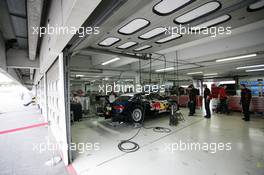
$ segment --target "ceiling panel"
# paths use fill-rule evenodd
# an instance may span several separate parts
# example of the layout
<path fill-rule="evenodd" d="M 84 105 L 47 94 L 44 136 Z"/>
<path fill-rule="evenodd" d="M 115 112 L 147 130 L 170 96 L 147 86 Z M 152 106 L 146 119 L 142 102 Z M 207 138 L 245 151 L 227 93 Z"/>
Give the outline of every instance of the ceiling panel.
<path fill-rule="evenodd" d="M 7 2 L 8 8 L 10 13 L 16 15 L 26 17 L 26 0 L 7 0 Z"/>

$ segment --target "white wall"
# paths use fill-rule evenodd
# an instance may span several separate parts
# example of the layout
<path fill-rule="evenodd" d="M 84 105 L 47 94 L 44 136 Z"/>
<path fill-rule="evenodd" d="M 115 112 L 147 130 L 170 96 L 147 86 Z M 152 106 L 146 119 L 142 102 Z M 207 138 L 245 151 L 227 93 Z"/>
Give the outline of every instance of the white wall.
<path fill-rule="evenodd" d="M 66 166 L 69 162 L 68 161 L 68 147 L 66 124 L 67 120 L 65 112 L 65 107 L 64 84 L 63 60 L 63 56 L 61 53 L 59 57 L 52 66 L 47 72 L 47 105 L 48 119 L 50 122 L 51 126 L 50 126 L 52 134 L 53 134 L 56 140 L 56 142 L 60 144 L 60 152 L 63 160 Z"/>

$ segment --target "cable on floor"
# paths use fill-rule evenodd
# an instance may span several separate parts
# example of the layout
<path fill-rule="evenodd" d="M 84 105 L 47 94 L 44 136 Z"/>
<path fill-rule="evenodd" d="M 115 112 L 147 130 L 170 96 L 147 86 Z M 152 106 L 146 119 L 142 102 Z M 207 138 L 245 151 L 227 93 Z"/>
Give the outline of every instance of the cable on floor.
<path fill-rule="evenodd" d="M 123 152 L 129 153 L 137 151 L 140 147 L 136 142 L 130 141 L 133 139 L 138 135 L 142 127 L 140 127 L 136 133 L 135 135 L 130 138 L 126 140 L 122 140 L 118 145 L 119 150 Z M 132 147 L 128 148 L 123 147 L 125 146 L 123 145 L 128 144 L 132 145 Z"/>
<path fill-rule="evenodd" d="M 157 127 L 144 127 L 144 129 L 151 129 L 155 132 L 162 133 L 170 133 L 171 131 L 171 129 L 170 128 L 155 126 Z"/>
<path fill-rule="evenodd" d="M 145 116 L 145 112 L 146 106 L 144 103 L 140 105 L 145 107 L 142 109 L 144 109 L 142 117 L 143 117 L 141 123 L 141 125 L 135 135 L 130 138 L 125 140 L 121 140 L 119 144 L 118 145 L 119 150 L 123 152 L 130 153 L 137 151 L 140 147 L 136 142 L 130 141 L 133 139 L 138 135 L 142 128 L 144 122 Z M 123 147 L 125 146 L 123 145 L 128 144 L 132 145 L 132 147 L 128 148 Z"/>

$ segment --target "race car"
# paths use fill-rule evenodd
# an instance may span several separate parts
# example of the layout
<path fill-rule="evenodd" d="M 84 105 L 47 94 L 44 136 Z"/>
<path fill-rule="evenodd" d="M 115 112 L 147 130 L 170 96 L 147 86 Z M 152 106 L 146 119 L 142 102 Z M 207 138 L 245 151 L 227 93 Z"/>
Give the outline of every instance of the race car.
<path fill-rule="evenodd" d="M 146 111 L 149 110 L 149 105 L 148 101 L 144 100 L 144 98 L 142 94 L 138 93 L 131 93 L 127 94 L 124 94 L 120 96 L 111 104 L 110 103 L 106 106 L 106 110 L 105 114 L 106 118 L 112 117 L 112 121 L 117 121 L 134 122 L 139 123 L 142 121 Z"/>
<path fill-rule="evenodd" d="M 168 112 L 170 105 L 168 101 L 165 97 L 158 95 L 160 94 L 155 93 L 151 93 L 151 94 L 145 96 L 145 97 L 149 102 L 150 106 L 150 110 L 155 112 L 158 113 Z"/>
<path fill-rule="evenodd" d="M 111 118 L 113 122 L 114 121 L 120 121 L 131 122 L 140 123 L 144 119 L 145 115 L 149 115 L 153 116 L 157 113 L 168 112 L 169 110 L 169 102 L 165 99 L 160 96 L 158 96 L 154 94 L 145 95 L 141 93 L 130 93 L 128 94 L 124 94 L 120 96 L 111 104 L 109 103 L 106 107 L 105 114 L 105 118 Z"/>

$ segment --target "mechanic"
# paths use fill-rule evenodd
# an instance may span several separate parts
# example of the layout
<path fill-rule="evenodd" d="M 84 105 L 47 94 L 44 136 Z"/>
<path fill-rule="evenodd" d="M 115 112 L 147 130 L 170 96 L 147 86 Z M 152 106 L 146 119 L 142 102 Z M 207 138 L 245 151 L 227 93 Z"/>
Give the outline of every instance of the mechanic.
<path fill-rule="evenodd" d="M 203 117 L 207 118 L 211 118 L 210 104 L 211 96 L 211 92 L 209 88 L 208 88 L 206 84 L 203 85 L 204 89 L 204 102 L 206 113 L 207 114 Z"/>
<path fill-rule="evenodd" d="M 193 116 L 195 113 L 196 104 L 195 106 L 196 102 L 196 98 L 197 92 L 193 85 L 191 85 L 193 84 L 189 85 L 188 89 L 189 93 L 189 101 L 188 105 L 189 109 L 189 116 Z"/>
<path fill-rule="evenodd" d="M 245 84 L 241 84 L 241 97 L 240 104 L 242 104 L 243 114 L 244 112 L 244 118 L 241 118 L 246 121 L 250 121 L 250 113 L 249 109 L 252 96 L 251 91 L 250 89 L 246 88 L 246 85 Z"/>
<path fill-rule="evenodd" d="M 227 98 L 226 90 L 227 86 L 225 84 L 223 87 L 222 85 L 219 91 L 218 98 L 220 102 L 220 106 L 219 109 L 220 107 L 220 112 L 223 113 L 229 114 L 228 106 L 227 102 L 228 96 Z"/>

